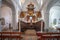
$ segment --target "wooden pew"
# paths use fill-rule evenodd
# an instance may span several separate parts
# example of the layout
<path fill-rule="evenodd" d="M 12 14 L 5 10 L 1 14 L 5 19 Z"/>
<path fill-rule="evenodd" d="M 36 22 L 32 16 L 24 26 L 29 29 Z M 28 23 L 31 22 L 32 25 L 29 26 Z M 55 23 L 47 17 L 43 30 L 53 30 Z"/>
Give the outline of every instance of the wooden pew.
<path fill-rule="evenodd" d="M 1 40 L 6 39 L 4 38 L 9 38 L 7 39 L 12 38 L 10 39 L 14 38 L 22 40 L 20 39 L 22 38 L 21 35 L 23 33 L 19 32 L 0 32 L 0 36 Z"/>
<path fill-rule="evenodd" d="M 42 40 L 48 40 L 46 39 L 50 40 L 53 39 L 53 40 L 57 39 L 56 40 L 60 40 L 59 37 L 60 39 L 60 36 L 42 36 Z"/>
<path fill-rule="evenodd" d="M 5 38 L 8 38 L 8 40 L 9 40 L 10 37 L 12 39 L 12 38 L 16 38 L 16 40 L 18 39 L 20 39 L 20 40 L 23 38 L 21 36 L 22 33 L 21 32 L 0 32 L 0 38 L 1 38 L 1 40 L 4 40 Z M 60 37 L 60 33 L 37 33 L 37 36 L 39 36 L 40 38 L 39 40 L 45 40 L 45 39 L 48 39 L 48 40 L 53 38 L 56 38 L 57 40 L 59 40 Z M 48 39 L 48 38 L 50 38 Z M 54 40 L 54 39 L 53 40 Z"/>
<path fill-rule="evenodd" d="M 36 34 L 40 37 L 39 40 L 48 40 L 46 39 L 51 40 L 51 39 L 56 40 L 53 38 L 57 38 L 55 39 L 60 40 L 59 37 L 60 39 L 60 33 L 38 33 Z"/>

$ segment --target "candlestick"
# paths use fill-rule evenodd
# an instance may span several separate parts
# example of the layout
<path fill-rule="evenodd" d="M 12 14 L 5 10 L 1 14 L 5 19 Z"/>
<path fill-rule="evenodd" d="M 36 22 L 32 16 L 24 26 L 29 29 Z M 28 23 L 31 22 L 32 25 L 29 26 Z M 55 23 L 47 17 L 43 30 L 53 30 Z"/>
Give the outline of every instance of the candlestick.
<path fill-rule="evenodd" d="M 41 32 L 43 32 L 43 28 L 42 30 L 43 26 L 43 21 L 41 21 Z"/>
<path fill-rule="evenodd" d="M 20 21 L 19 19 L 19 32 L 21 32 Z"/>

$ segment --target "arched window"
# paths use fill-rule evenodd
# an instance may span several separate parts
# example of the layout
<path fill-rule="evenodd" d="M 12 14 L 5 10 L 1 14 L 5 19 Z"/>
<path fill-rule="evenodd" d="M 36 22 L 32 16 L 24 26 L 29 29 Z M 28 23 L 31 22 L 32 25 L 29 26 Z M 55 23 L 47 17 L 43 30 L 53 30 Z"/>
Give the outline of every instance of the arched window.
<path fill-rule="evenodd" d="M 53 21 L 53 25 L 56 25 L 57 21 L 57 19 L 54 19 Z"/>

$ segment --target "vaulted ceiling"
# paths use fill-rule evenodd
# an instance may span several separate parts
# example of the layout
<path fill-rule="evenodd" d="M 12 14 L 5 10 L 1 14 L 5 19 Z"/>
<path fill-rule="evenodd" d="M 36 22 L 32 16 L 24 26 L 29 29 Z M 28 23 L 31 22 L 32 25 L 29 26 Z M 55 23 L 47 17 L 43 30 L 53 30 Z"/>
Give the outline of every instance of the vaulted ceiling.
<path fill-rule="evenodd" d="M 37 1 L 35 2 L 39 4 L 41 0 L 21 0 L 19 1 L 23 4 L 27 2 L 34 2 Z"/>
<path fill-rule="evenodd" d="M 41 5 L 41 1 L 39 0 L 40 1 L 36 0 L 20 0 L 21 6 L 23 11 L 26 11 L 26 8 L 28 4 L 33 3 L 35 7 L 35 10 L 39 10 L 39 9 Z M 39 3 L 40 3 L 40 4 L 39 5 Z"/>
<path fill-rule="evenodd" d="M 47 4 L 52 0 L 5 0 L 7 1 L 11 4 L 12 4 L 11 1 L 15 1 L 13 2 L 17 4 L 14 5 L 17 5 L 19 9 L 23 9 L 24 12 L 26 10 L 26 6 L 31 2 L 35 5 L 35 10 L 40 10 L 40 7 L 41 9 L 43 5 L 43 7 L 47 5 L 45 4 Z"/>

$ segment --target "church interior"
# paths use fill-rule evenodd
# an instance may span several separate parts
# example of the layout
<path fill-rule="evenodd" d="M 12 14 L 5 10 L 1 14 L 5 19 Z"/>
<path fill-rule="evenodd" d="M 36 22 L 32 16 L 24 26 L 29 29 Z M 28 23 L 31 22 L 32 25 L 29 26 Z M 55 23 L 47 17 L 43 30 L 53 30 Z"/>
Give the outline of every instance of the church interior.
<path fill-rule="evenodd" d="M 0 0 L 0 40 L 60 40 L 60 0 Z"/>

